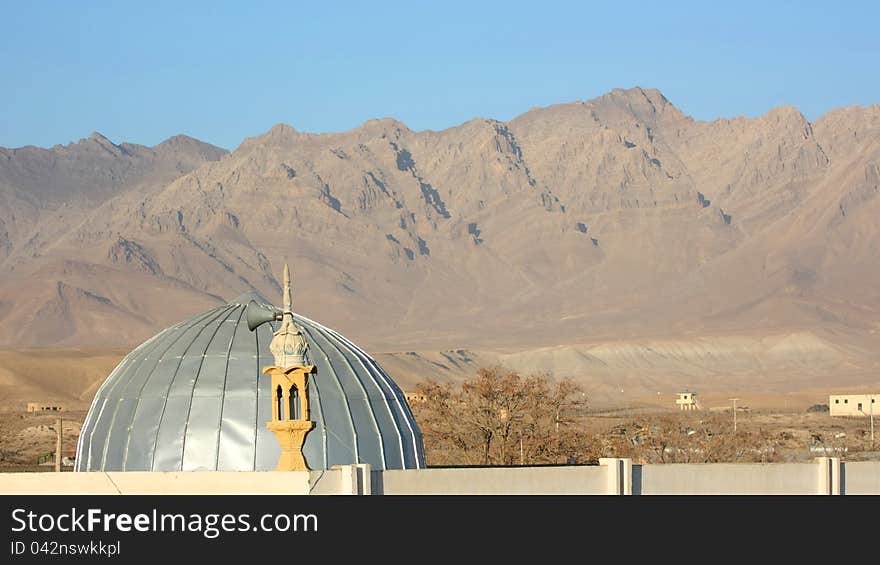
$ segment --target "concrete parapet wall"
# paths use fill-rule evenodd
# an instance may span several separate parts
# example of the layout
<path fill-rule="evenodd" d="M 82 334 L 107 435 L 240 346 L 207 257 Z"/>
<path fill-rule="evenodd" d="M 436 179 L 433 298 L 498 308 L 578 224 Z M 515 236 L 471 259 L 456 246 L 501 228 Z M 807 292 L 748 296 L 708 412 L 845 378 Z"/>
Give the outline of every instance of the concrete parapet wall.
<path fill-rule="evenodd" d="M 635 494 L 649 495 L 654 494 L 674 495 L 691 494 L 819 494 L 820 471 L 818 463 L 764 464 L 717 464 L 656 464 L 635 466 Z"/>
<path fill-rule="evenodd" d="M 880 461 L 868 461 L 866 462 L 859 462 L 845 463 L 843 471 L 842 489 L 845 494 L 872 495 L 880 494 Z"/>
<path fill-rule="evenodd" d="M 797 495 L 880 494 L 880 462 L 843 463 L 839 458 L 819 457 L 812 463 L 754 464 L 667 464 L 633 465 L 629 459 L 603 458 L 598 466 L 435 468 L 412 470 L 371 470 L 367 464 L 338 466 L 326 471 L 252 472 L 126 472 L 18 473 L 0 474 L 0 494 L 347 494 L 427 495 L 466 494 L 503 495 L 507 494 L 668 495 Z"/>
<path fill-rule="evenodd" d="M 76 494 L 80 493 L 99 494 L 212 494 L 232 493 L 239 494 L 308 494 L 312 491 L 338 493 L 340 484 L 339 471 L 283 472 L 226 472 L 204 471 L 180 472 L 144 472 L 14 473 L 0 474 L 0 494 Z"/>
<path fill-rule="evenodd" d="M 378 494 L 432 494 L 436 495 L 447 494 L 604 494 L 608 488 L 608 468 L 599 466 L 567 466 L 563 467 L 430 468 L 416 471 L 402 470 L 391 470 L 373 473 L 373 493 Z"/>

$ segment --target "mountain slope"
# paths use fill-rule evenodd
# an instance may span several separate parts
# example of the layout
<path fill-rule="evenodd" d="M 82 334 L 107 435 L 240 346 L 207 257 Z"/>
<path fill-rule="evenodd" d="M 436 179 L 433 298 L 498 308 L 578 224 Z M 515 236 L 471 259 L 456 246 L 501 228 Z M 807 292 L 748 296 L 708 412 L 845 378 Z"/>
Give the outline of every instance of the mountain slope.
<path fill-rule="evenodd" d="M 502 351 L 492 358 L 517 360 L 515 352 L 570 345 L 572 350 L 545 356 L 549 363 L 589 371 L 600 357 L 590 345 L 625 340 L 653 367 L 662 355 L 642 351 L 657 340 L 757 344 L 747 356 L 757 372 L 801 366 L 766 343 L 822 344 L 822 369 L 831 373 L 841 364 L 873 371 L 876 333 L 880 326 L 880 271 L 877 218 L 880 206 L 880 107 L 839 109 L 810 124 L 794 107 L 777 108 L 760 117 L 697 121 L 686 116 L 655 89 L 614 90 L 594 100 L 534 109 L 507 123 L 479 118 L 443 131 L 413 131 L 393 119 L 372 120 L 349 132 L 311 135 L 280 124 L 222 157 L 188 141 L 189 169 L 173 181 L 169 159 L 146 174 L 83 189 L 67 201 L 38 166 L 25 183 L 23 165 L 11 172 L 0 162 L 6 201 L 31 202 L 6 223 L 6 273 L 0 281 L 0 344 L 8 347 L 38 345 L 133 345 L 164 326 L 253 287 L 271 298 L 280 292 L 276 276 L 284 262 L 291 263 L 296 310 L 337 329 L 370 349 L 390 351 L 466 348 Z M 84 149 L 115 162 L 144 152 L 91 139 Z M 33 215 L 52 218 L 37 236 L 20 227 Z M 697 355 L 694 361 L 669 353 L 670 364 L 709 363 L 710 355 Z"/>

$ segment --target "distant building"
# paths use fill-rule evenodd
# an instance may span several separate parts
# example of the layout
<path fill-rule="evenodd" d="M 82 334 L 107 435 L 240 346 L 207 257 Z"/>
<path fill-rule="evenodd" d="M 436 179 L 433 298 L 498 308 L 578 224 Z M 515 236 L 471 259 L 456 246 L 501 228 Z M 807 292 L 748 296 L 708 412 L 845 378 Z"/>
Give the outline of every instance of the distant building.
<path fill-rule="evenodd" d="M 831 416 L 839 416 L 862 417 L 870 416 L 873 412 L 875 415 L 880 416 L 880 406 L 877 402 L 880 394 L 847 394 L 843 395 L 829 395 L 829 411 Z"/>
<path fill-rule="evenodd" d="M 33 402 L 28 402 L 26 407 L 27 412 L 41 412 L 46 411 L 59 412 L 64 411 L 64 406 L 61 404 L 57 404 Z"/>
<path fill-rule="evenodd" d="M 680 410 L 696 410 L 700 408 L 697 400 L 697 393 L 690 391 L 686 391 L 677 393 L 677 397 L 675 403 L 680 406 Z"/>
<path fill-rule="evenodd" d="M 426 402 L 427 398 L 425 394 L 413 392 L 406 392 L 404 393 L 407 403 L 411 406 L 414 404 L 420 404 Z"/>

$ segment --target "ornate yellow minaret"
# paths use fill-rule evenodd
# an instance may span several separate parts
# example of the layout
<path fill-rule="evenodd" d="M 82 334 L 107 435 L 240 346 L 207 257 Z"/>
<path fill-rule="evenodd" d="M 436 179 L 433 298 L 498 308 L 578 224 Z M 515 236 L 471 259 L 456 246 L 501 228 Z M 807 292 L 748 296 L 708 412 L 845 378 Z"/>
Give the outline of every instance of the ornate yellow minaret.
<path fill-rule="evenodd" d="M 310 470 L 302 452 L 306 434 L 316 426 L 310 419 L 308 388 L 308 375 L 316 373 L 316 366 L 307 364 L 306 357 L 308 345 L 304 338 L 302 331 L 293 321 L 291 298 L 290 275 L 288 267 L 285 263 L 283 275 L 283 310 L 281 327 L 275 333 L 269 347 L 274 357 L 275 365 L 263 367 L 263 373 L 271 376 L 272 406 L 272 420 L 266 425 L 276 436 L 282 449 L 276 470 Z"/>

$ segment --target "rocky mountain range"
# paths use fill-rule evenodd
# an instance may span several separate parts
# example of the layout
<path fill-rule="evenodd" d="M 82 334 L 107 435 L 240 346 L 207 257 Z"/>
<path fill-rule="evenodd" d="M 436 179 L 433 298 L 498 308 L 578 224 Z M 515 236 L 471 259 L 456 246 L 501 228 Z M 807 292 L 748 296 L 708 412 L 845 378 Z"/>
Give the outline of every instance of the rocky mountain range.
<path fill-rule="evenodd" d="M 795 107 L 778 107 L 759 117 L 699 121 L 686 116 L 657 90 L 637 88 L 613 91 L 593 100 L 533 109 L 508 122 L 479 118 L 442 131 L 414 131 L 392 119 L 371 120 L 345 133 L 312 134 L 281 124 L 229 152 L 180 135 L 153 147 L 114 143 L 98 134 L 64 147 L 0 149 L 0 347 L 129 347 L 168 325 L 251 289 L 280 300 L 278 278 L 284 262 L 291 264 L 295 310 L 336 329 L 374 352 L 393 352 L 401 372 L 415 355 L 423 367 L 455 373 L 458 362 L 491 350 L 489 358 L 566 373 L 674 367 L 685 374 L 770 370 L 874 373 L 880 313 L 880 106 L 840 108 L 810 123 Z"/>

